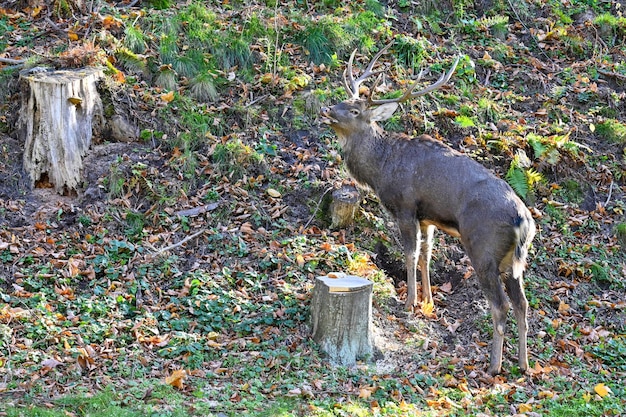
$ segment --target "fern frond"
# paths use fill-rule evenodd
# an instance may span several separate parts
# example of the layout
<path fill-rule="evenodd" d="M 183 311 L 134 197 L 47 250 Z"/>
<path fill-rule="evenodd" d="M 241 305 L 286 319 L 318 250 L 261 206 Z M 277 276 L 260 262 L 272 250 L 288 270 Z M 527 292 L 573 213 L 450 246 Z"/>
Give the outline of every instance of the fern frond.
<path fill-rule="evenodd" d="M 535 184 L 544 181 L 544 177 L 541 173 L 531 168 L 525 171 L 526 176 L 529 187 L 531 187 Z"/>
<path fill-rule="evenodd" d="M 509 18 L 508 16 L 500 15 L 494 15 L 496 16 L 484 17 L 478 21 L 480 24 L 488 28 L 499 25 L 505 25 L 509 23 Z"/>
<path fill-rule="evenodd" d="M 512 163 L 506 175 L 506 179 L 509 184 L 517 194 L 521 196 L 522 198 L 526 198 L 529 190 L 529 187 L 526 175 L 524 171 L 513 163 Z"/>
<path fill-rule="evenodd" d="M 122 47 L 115 50 L 115 55 L 119 63 L 127 70 L 131 72 L 136 72 L 147 73 L 147 65 L 145 59 L 141 56 L 134 53 L 127 48 Z"/>
<path fill-rule="evenodd" d="M 533 149 L 536 158 L 540 158 L 548 151 L 548 147 L 543 143 L 540 136 L 534 134 L 530 134 L 526 137 L 528 144 L 530 144 Z"/>

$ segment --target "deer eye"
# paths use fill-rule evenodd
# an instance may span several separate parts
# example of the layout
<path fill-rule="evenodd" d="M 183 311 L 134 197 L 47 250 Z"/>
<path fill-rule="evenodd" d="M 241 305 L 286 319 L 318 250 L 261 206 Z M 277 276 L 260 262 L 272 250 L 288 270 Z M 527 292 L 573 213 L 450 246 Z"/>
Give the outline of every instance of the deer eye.
<path fill-rule="evenodd" d="M 360 114 L 360 111 L 357 109 L 350 109 L 350 113 L 355 116 L 356 116 Z"/>

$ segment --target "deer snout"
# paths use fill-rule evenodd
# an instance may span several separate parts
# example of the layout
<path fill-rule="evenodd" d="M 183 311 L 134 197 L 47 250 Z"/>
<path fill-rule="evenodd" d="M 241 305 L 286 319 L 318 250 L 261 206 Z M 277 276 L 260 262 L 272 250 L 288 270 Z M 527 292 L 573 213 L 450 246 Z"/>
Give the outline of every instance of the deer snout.
<path fill-rule="evenodd" d="M 331 124 L 336 121 L 335 119 L 331 117 L 330 112 L 331 112 L 331 108 L 327 107 L 322 107 L 320 110 L 320 114 L 322 118 L 321 122 L 325 124 Z"/>

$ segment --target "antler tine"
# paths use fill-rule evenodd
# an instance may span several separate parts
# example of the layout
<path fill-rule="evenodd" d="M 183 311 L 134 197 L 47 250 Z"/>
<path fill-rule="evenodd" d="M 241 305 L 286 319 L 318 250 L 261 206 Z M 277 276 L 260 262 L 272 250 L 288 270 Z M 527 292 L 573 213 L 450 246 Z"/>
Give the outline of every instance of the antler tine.
<path fill-rule="evenodd" d="M 445 85 L 449 81 L 457 66 L 461 56 L 457 56 L 450 70 L 442 75 L 436 82 L 425 88 L 416 92 L 413 91 L 419 83 L 424 73 L 424 70 L 420 71 L 417 79 L 401 97 L 390 99 L 386 99 L 374 100 L 370 98 L 370 102 L 377 105 L 394 102 L 401 103 L 413 98 L 415 98 L 429 93 Z"/>
<path fill-rule="evenodd" d="M 354 79 L 352 66 L 357 50 L 358 49 L 354 49 L 351 55 L 347 65 L 347 69 L 344 69 L 343 76 L 344 86 L 346 90 L 352 98 L 358 98 L 359 93 L 358 92 L 358 85 L 356 84 Z"/>
<path fill-rule="evenodd" d="M 410 99 L 424 95 L 441 87 L 448 83 L 456 68 L 461 57 L 459 54 L 455 60 L 450 70 L 446 73 L 441 76 L 438 81 L 422 90 L 415 92 L 411 92 L 415 87 L 415 85 L 411 87 Z"/>
<path fill-rule="evenodd" d="M 376 64 L 378 59 L 392 46 L 393 42 L 391 42 L 381 49 L 370 62 L 362 74 L 355 80 L 353 70 L 353 61 L 357 51 L 356 48 L 352 53 L 347 65 L 347 67 L 344 71 L 344 85 L 353 98 L 355 99 L 359 97 L 359 86 L 368 78 L 374 75 L 377 75 L 384 71 L 384 69 L 373 71 L 373 69 Z"/>

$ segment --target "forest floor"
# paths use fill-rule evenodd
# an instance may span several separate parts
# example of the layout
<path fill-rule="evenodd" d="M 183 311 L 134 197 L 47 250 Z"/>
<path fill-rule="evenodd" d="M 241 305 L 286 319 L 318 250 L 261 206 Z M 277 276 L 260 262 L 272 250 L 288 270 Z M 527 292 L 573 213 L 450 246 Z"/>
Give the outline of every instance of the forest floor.
<path fill-rule="evenodd" d="M 143 9 L 105 1 L 92 11 L 67 2 L 68 9 L 0 2 L 0 415 L 305 416 L 431 415 L 624 416 L 626 412 L 626 32 L 623 2 L 569 1 L 493 2 L 439 9 L 401 1 L 385 4 L 372 0 L 342 6 L 339 2 L 166 2 L 142 2 Z M 523 374 L 517 366 L 516 327 L 510 314 L 502 375 L 487 375 L 492 328 L 490 314 L 470 262 L 458 240 L 438 232 L 432 262 L 435 310 L 405 312 L 405 273 L 396 224 L 367 189 L 353 225 L 342 229 L 331 228 L 328 212 L 331 191 L 352 181 L 345 171 L 334 133 L 318 121 L 319 108 L 345 99 L 340 76 L 352 49 L 358 47 L 357 68 L 392 39 L 395 45 L 380 60 L 391 64 L 378 94 L 393 94 L 423 67 L 432 83 L 459 53 L 463 55 L 449 86 L 404 106 L 384 127 L 388 130 L 430 135 L 475 159 L 508 181 L 527 203 L 538 225 L 524 281 L 529 302 L 529 347 L 531 368 Z M 37 65 L 59 68 L 101 64 L 107 73 L 101 88 L 105 117 L 121 116 L 138 129 L 132 141 L 117 141 L 105 127 L 84 159 L 83 182 L 78 189 L 61 196 L 41 177 L 32 183 L 22 168 L 24 145 L 17 129 L 24 90 L 17 71 Z M 373 280 L 376 354 L 349 368 L 329 365 L 310 338 L 307 323 L 314 277 L 343 271 Z"/>

